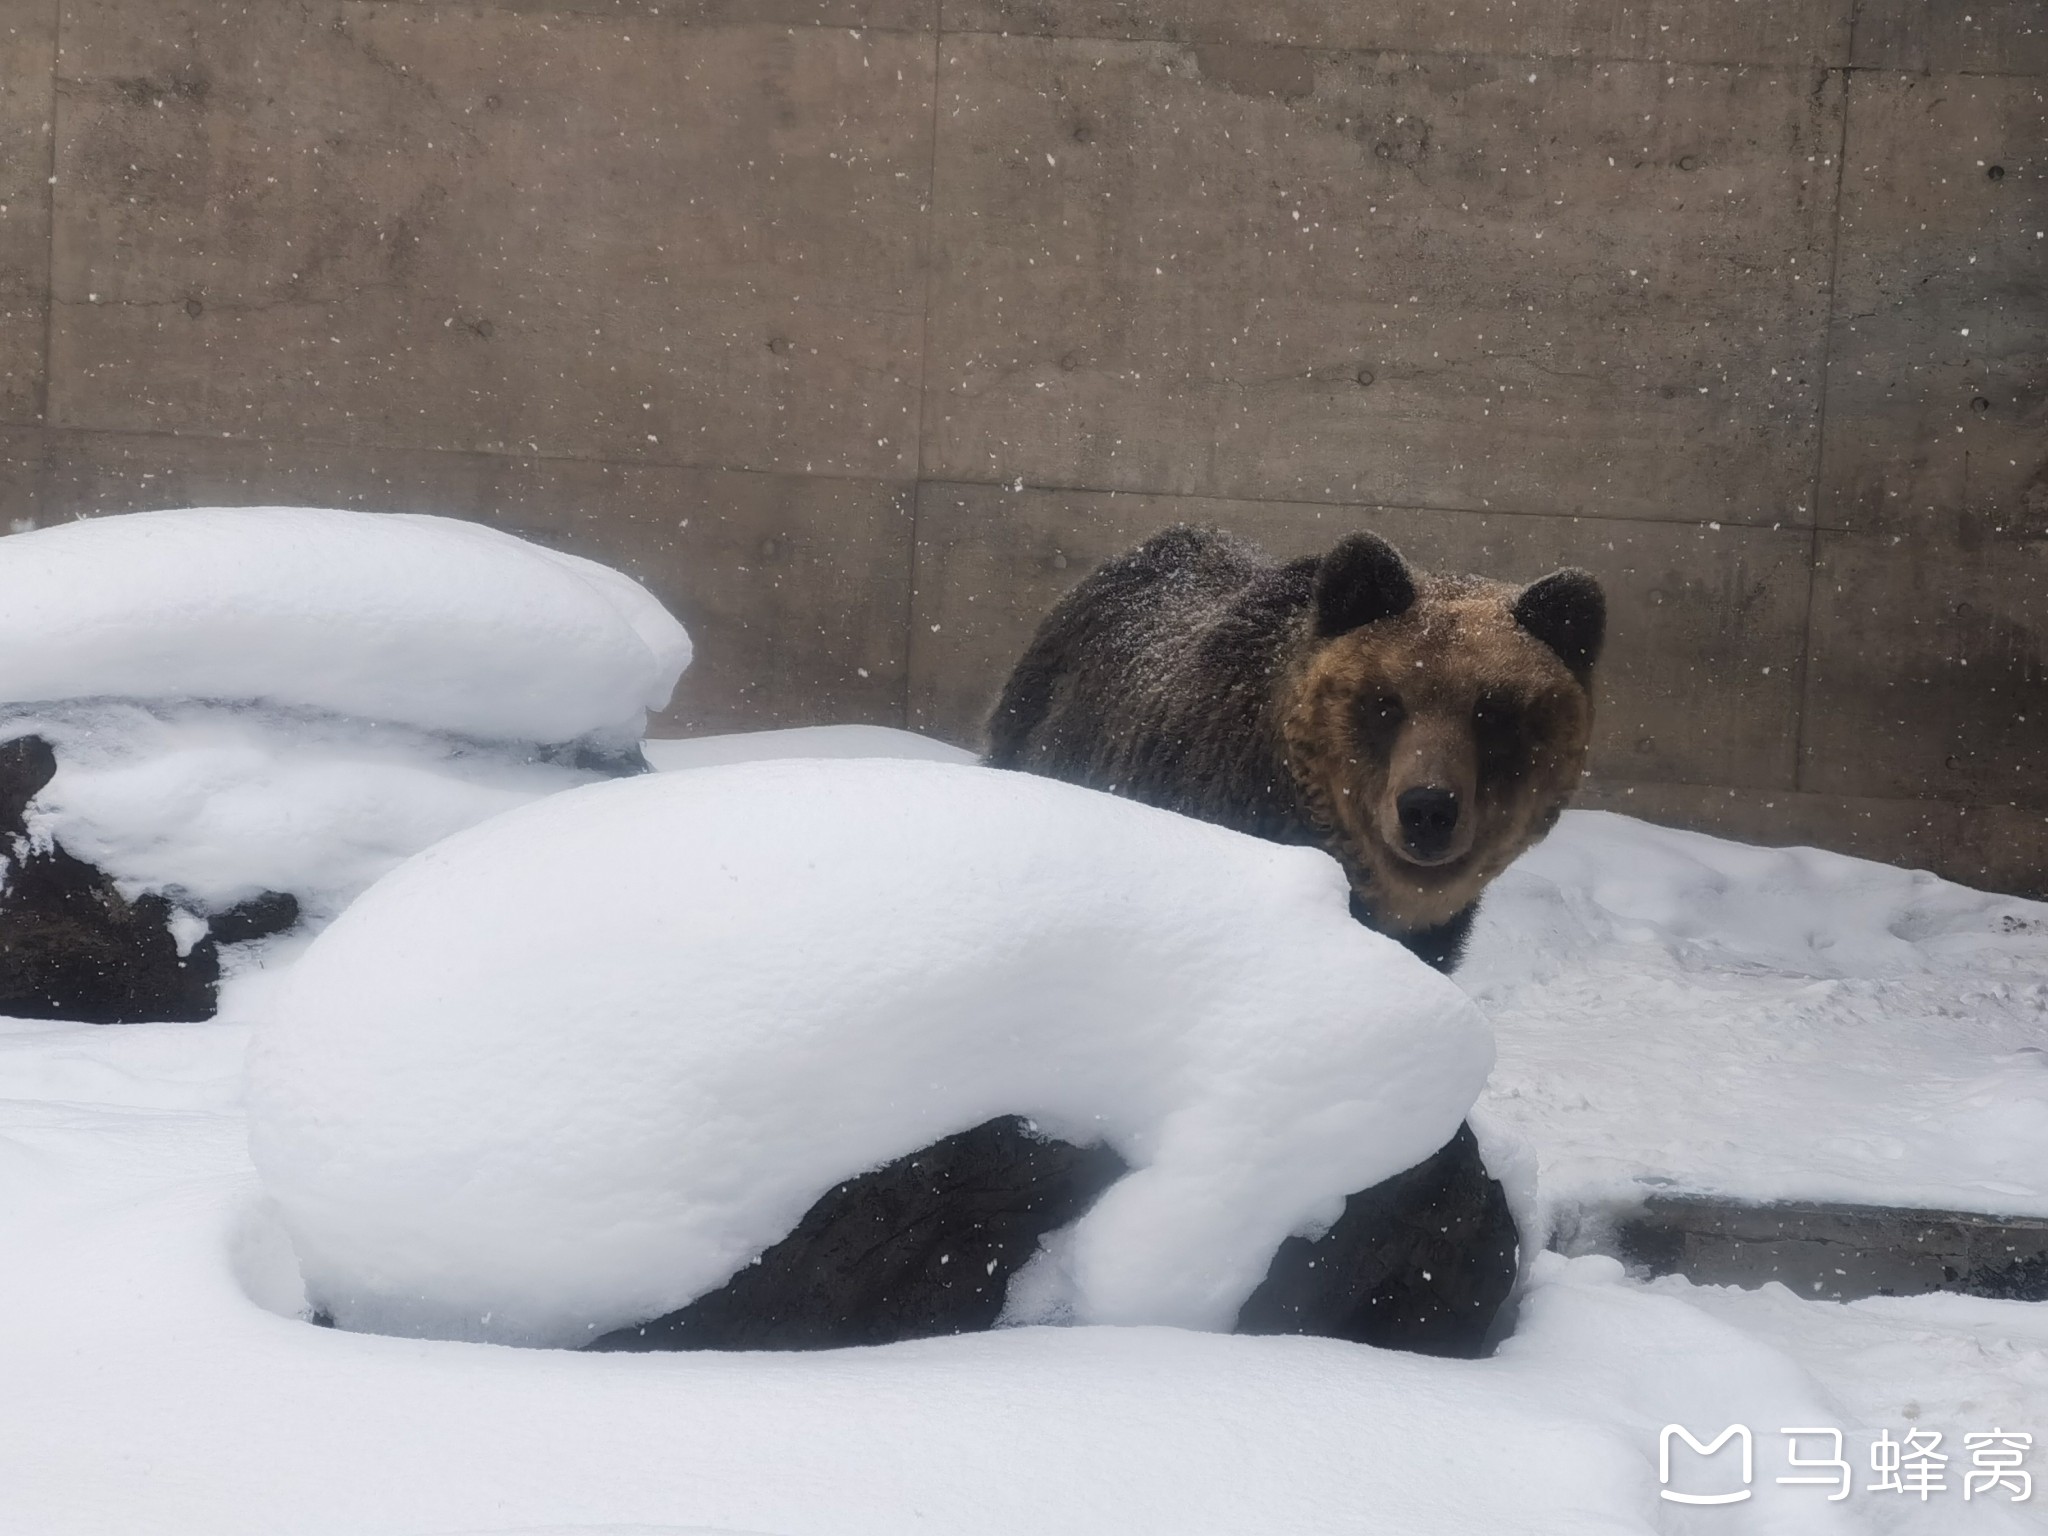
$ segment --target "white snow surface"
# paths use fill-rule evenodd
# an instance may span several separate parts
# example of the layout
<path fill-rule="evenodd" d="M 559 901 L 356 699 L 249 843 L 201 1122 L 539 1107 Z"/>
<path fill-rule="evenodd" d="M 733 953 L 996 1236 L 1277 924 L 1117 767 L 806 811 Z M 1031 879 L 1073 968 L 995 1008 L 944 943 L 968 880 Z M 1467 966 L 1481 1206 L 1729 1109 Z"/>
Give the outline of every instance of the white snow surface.
<path fill-rule="evenodd" d="M 1227 1328 L 1285 1236 L 1332 1220 L 1345 1196 L 1417 1163 L 1451 1137 L 1484 1082 L 1493 1054 L 1486 1029 L 1458 987 L 1347 916 L 1343 877 L 1332 860 L 1040 777 L 928 762 L 808 760 L 712 768 L 592 786 L 529 805 L 430 849 L 376 885 L 311 945 L 249 1057 L 253 1149 L 316 1302 L 350 1330 L 565 1345 L 670 1311 L 729 1279 L 838 1181 L 1005 1113 L 1075 1142 L 1108 1141 L 1132 1165 L 1062 1244 L 1075 1315 L 1086 1321 Z"/>
<path fill-rule="evenodd" d="M 1475 1123 L 1504 1140 L 1533 1148 L 1541 1196 L 1536 1235 L 1662 1191 L 1943 1208 L 2009 1215 L 2048 1216 L 2048 904 L 1970 890 L 1930 875 L 1811 849 L 1760 849 L 1597 812 L 1575 812 L 1490 889 L 1459 979 L 1495 1026 L 1500 1056 Z"/>
<path fill-rule="evenodd" d="M 10 1390 L 0 1393 L 0 1502 L 8 1527 L 41 1536 L 422 1536 L 730 1531 L 785 1536 L 897 1536 L 913 1528 L 975 1536 L 1322 1536 L 1356 1529 L 1447 1536 L 1643 1536 L 2029 1532 L 2035 1507 L 1863 1494 L 1862 1458 L 1876 1429 L 2040 1427 L 2048 1411 L 2048 1335 L 2036 1307 L 1941 1297 L 1845 1306 L 1625 1280 L 1611 1260 L 1546 1257 L 1536 1267 L 1515 1336 L 1492 1361 L 1444 1362 L 1308 1338 L 1247 1338 L 1155 1327 L 1037 1328 L 821 1354 L 585 1354 L 339 1332 L 295 1320 L 304 1298 L 246 1158 L 240 1064 L 250 1016 L 270 1013 L 271 975 L 231 988 L 229 1017 L 213 1024 L 103 1028 L 0 1023 L 0 1363 Z M 1694 1522 L 1656 1497 L 1656 1436 L 1671 1421 L 1711 1434 L 1733 1421 L 1756 1428 L 1756 1498 Z M 1859 1463 L 1857 1495 L 1831 1506 L 1823 1489 L 1775 1486 L 1788 1467 L 1779 1425 L 1839 1425 Z"/>
<path fill-rule="evenodd" d="M 31 806 L 30 829 L 109 873 L 128 895 L 159 890 L 201 912 L 216 912 L 267 890 L 297 895 L 309 929 L 321 928 L 375 880 L 432 843 L 528 801 L 606 777 L 565 754 L 278 706 L 91 700 L 0 708 L 0 738 L 33 731 L 54 743 L 58 774 Z M 879 726 L 847 725 L 643 742 L 651 766 L 671 770 L 786 757 L 884 757 L 967 763 L 973 754 L 922 735 Z"/>
<path fill-rule="evenodd" d="M 966 764 L 976 761 L 974 753 L 919 733 L 882 726 L 855 724 L 801 727 L 680 739 L 651 739 L 641 744 L 648 763 L 659 772 L 788 758 L 889 758 Z"/>
<path fill-rule="evenodd" d="M 230 980 L 219 1022 L 111 1028 L 0 1020 L 0 1528 L 43 1536 L 493 1536 L 902 1535 L 907 1529 L 992 1536 L 1321 1536 L 1356 1530 L 1438 1536 L 1743 1536 L 1843 1532 L 2002 1536 L 2043 1529 L 2044 1502 L 1962 1501 L 1963 1434 L 2000 1427 L 2034 1433 L 2029 1470 L 2048 1472 L 2048 1306 L 1944 1296 L 1838 1303 L 1621 1277 L 1610 1260 L 1542 1258 L 1531 1275 L 1514 1336 L 1492 1361 L 1441 1362 L 1306 1338 L 1243 1338 L 1162 1328 L 1054 1327 L 812 1355 L 590 1355 L 350 1333 L 304 1325 L 301 1277 L 248 1158 L 242 1060 L 253 1022 L 274 1019 L 289 970 Z M 1839 983 L 1814 1021 L 1828 1050 L 1873 1072 L 1860 1117 L 1840 1083 L 1819 1108 L 1850 1135 L 1873 1136 L 1930 1065 L 1943 1082 L 1998 1076 L 2047 974 L 2032 906 L 1825 855 L 1767 853 L 1611 818 L 1575 816 L 1495 890 L 1475 953 L 1481 1001 L 1503 1039 L 1488 1118 L 1568 1190 L 1605 1199 L 1706 1157 L 1717 1178 L 1795 1188 L 1809 1148 L 1797 1097 L 1829 1072 L 1785 1044 L 1819 981 Z M 1757 1436 L 1754 1498 L 1693 1512 L 1657 1499 L 1657 1435 L 1674 1421 L 1708 1437 L 1739 1421 Z M 1868 1490 L 1870 1442 L 1912 1428 L 1943 1432 L 1949 1486 L 1928 1501 Z M 1839 1426 L 1856 1473 L 1852 1497 L 1829 1505 L 1824 1488 L 1786 1485 L 1784 1425 Z M 1936 1204 L 1968 1204 L 1972 1127 L 1954 1117 L 1919 1129 L 1917 1179 Z M 1720 1099 L 1699 1087 L 1733 1078 L 1747 1089 Z"/>
<path fill-rule="evenodd" d="M 266 706 L 90 701 L 0 711 L 0 737 L 33 732 L 53 743 L 58 773 L 30 805 L 29 829 L 106 871 L 128 895 L 158 890 L 199 911 L 215 912 L 268 890 L 295 894 L 309 927 L 320 927 L 384 873 L 445 836 L 544 795 L 596 781 L 601 775 L 511 744 L 474 742 L 399 726 Z"/>
<path fill-rule="evenodd" d="M 0 539 L 0 705 L 86 699 L 257 701 L 494 740 L 561 743 L 587 739 L 619 749 L 638 741 L 647 711 L 663 707 L 691 656 L 687 634 L 650 594 L 619 572 L 473 523 L 415 514 L 260 506 L 158 511 L 80 520 Z"/>

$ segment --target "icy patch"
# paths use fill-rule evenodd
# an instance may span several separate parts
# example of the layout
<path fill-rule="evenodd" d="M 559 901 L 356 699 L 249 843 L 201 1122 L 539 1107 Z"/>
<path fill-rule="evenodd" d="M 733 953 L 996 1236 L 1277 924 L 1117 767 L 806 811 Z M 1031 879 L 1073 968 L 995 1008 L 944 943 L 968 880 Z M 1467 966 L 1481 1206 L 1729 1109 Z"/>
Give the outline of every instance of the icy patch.
<path fill-rule="evenodd" d="M 161 511 L 78 521 L 6 537 L 0 565 L 0 703 L 82 699 L 259 701 L 488 739 L 556 743 L 588 739 L 621 750 L 638 741 L 647 710 L 662 708 L 691 656 L 687 635 L 652 596 L 619 572 L 472 523 L 421 515 L 272 507 Z"/>
<path fill-rule="evenodd" d="M 354 1330 L 567 1345 L 683 1306 L 775 1241 L 835 1182 L 1002 1114 L 1024 1114 L 1066 1140 L 1110 1142 L 1133 1167 L 1070 1232 L 1077 1315 L 1083 1320 L 1227 1327 L 1282 1240 L 1342 1196 L 1415 1164 L 1449 1139 L 1485 1079 L 1492 1046 L 1463 993 L 1393 943 L 1353 923 L 1334 861 L 1051 780 L 968 767 L 877 761 L 774 763 L 669 774 L 585 788 L 520 809 L 429 850 L 376 885 L 309 948 L 249 1057 L 253 1152 L 285 1217 L 314 1301 Z"/>
<path fill-rule="evenodd" d="M 1536 1238 L 1579 1210 L 1631 1205 L 1649 1190 L 1704 1192 L 1756 1201 L 1798 1198 L 2048 1216 L 2048 905 L 1969 890 L 1929 875 L 1809 849 L 1760 849 L 1598 812 L 1573 812 L 1488 893 L 1460 979 L 1497 1029 L 1501 1057 L 1475 1122 L 1518 1134 L 1536 1149 L 1543 1193 Z"/>

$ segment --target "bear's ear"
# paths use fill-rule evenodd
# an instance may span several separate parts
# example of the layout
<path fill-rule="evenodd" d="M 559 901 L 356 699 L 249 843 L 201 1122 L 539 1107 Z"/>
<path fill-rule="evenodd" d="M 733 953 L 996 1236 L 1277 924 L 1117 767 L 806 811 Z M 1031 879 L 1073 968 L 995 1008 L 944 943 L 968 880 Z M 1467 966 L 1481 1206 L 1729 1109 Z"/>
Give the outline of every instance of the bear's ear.
<path fill-rule="evenodd" d="M 1320 562 L 1315 578 L 1314 595 L 1317 634 L 1323 638 L 1335 637 L 1368 623 L 1404 613 L 1415 601 L 1415 585 L 1401 556 L 1385 541 L 1374 534 L 1361 532 L 1347 536 Z"/>
<path fill-rule="evenodd" d="M 1516 601 L 1512 614 L 1517 624 L 1556 653 L 1582 685 L 1588 681 L 1603 644 L 1605 620 L 1604 593 L 1593 576 L 1583 570 L 1566 569 L 1552 573 L 1524 589 Z"/>

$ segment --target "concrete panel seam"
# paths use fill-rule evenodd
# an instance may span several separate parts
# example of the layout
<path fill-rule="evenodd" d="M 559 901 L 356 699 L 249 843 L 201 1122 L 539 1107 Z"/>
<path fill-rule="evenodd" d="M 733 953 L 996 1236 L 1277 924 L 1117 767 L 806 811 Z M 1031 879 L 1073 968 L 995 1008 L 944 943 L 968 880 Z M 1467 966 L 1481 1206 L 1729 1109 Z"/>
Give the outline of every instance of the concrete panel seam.
<path fill-rule="evenodd" d="M 1525 62 L 1542 64 L 1633 65 L 1673 63 L 1668 57 L 1646 53 L 1641 55 L 1572 53 L 1458 51 L 1395 46 L 1336 46 L 1264 40 L 1230 45 L 1326 56 L 1393 55 L 1420 60 Z M 1170 46 L 1190 49 L 1228 42 L 1223 38 L 1203 41 L 1158 37 L 1138 37 L 1086 32 L 1031 32 L 973 27 L 945 27 L 941 19 L 941 38 L 970 38 L 1023 39 L 1128 46 Z M 1772 63 L 1735 59 L 1685 60 L 1681 67 L 1688 70 L 1814 72 L 1848 68 L 1845 63 L 1796 62 Z"/>
<path fill-rule="evenodd" d="M 318 435 L 295 435 L 289 439 L 224 433 L 159 431 L 44 423 L 45 431 L 87 437 L 260 445 L 288 449 L 312 448 L 368 454 L 384 453 L 431 458 L 488 460 L 510 464 L 573 464 L 646 471 L 695 471 L 863 485 L 915 485 L 921 482 L 907 476 L 839 471 L 792 470 L 718 462 L 647 457 L 625 458 L 545 452 L 517 452 L 489 449 L 436 447 L 332 438 Z"/>
<path fill-rule="evenodd" d="M 554 4 L 545 9 L 545 14 L 641 26 L 666 25 L 700 31 L 739 31 L 765 29 L 784 31 L 801 28 L 813 30 L 916 37 L 938 30 L 936 10 L 929 25 L 904 26 L 878 23 L 851 25 L 842 21 L 780 19 L 774 20 L 679 20 L 652 10 L 628 15 L 613 5 L 583 6 L 572 4 Z M 403 11 L 470 10 L 475 6 L 451 0 L 354 0 L 360 6 Z"/>
<path fill-rule="evenodd" d="M 2048 78 L 2039 72 L 2021 70 L 1917 69 L 1878 65 L 1827 66 L 1847 74 L 1925 80 L 1936 78 L 1966 80 L 2037 80 Z"/>
<path fill-rule="evenodd" d="M 59 117 L 62 106 L 59 86 L 65 18 L 64 0 L 50 0 L 51 24 L 51 78 L 50 117 L 46 132 L 45 187 L 48 215 L 44 238 L 44 331 L 41 362 L 35 395 L 37 424 L 46 427 L 49 419 L 55 316 L 56 263 L 55 259 L 56 203 L 58 194 L 57 159 L 61 128 Z"/>
<path fill-rule="evenodd" d="M 942 90 L 943 38 L 939 29 L 944 15 L 940 0 L 933 0 L 933 24 L 928 178 L 922 218 L 922 273 L 923 295 L 913 457 L 913 475 L 908 494 L 909 536 L 907 541 L 903 625 L 904 682 L 901 724 L 907 729 L 911 725 L 912 661 L 918 602 L 920 514 L 926 443 L 927 399 L 930 383 L 930 347 L 933 317 L 933 276 L 936 259 L 936 199 Z"/>
<path fill-rule="evenodd" d="M 1614 524 L 1660 528 L 1739 529 L 1754 531 L 1807 531 L 1804 525 L 1722 518 L 1702 519 L 1543 511 L 1507 506 L 1436 505 L 1387 502 L 1320 501 L 1310 497 L 1175 491 L 1150 487 L 1117 487 L 1016 480 L 970 480 L 955 476 L 919 475 L 917 485 L 937 489 L 949 486 L 975 489 L 1134 498 L 1157 496 L 1189 503 L 1247 504 L 1326 508 L 1339 511 L 1418 513 L 1481 517 L 1502 516 L 1558 519 L 1602 525 Z"/>
<path fill-rule="evenodd" d="M 1841 119 L 1836 162 L 1828 279 L 1828 320 L 1822 331 L 1821 385 L 1816 415 L 1815 442 L 1809 500 L 1814 516 L 1808 547 L 1808 577 L 1800 671 L 1800 700 L 1794 723 L 1793 788 L 1805 790 L 1807 775 L 1806 731 L 1812 682 L 1811 660 L 1814 647 L 1814 598 L 1820 559 L 1819 512 L 1823 490 L 1827 428 L 1828 381 L 1832 364 L 1832 345 L 1838 302 L 1838 279 L 1852 86 L 1849 70 L 1843 69 Z M 1852 58 L 1856 25 L 1862 2 L 1852 8 L 1849 38 Z"/>
<path fill-rule="evenodd" d="M 1871 807 L 1919 807 L 1928 810 L 1951 810 L 1965 813 L 2013 811 L 2048 823 L 2048 816 L 2011 801 L 1951 796 L 1849 794 L 1828 790 L 1806 790 L 1787 785 L 1772 787 L 1729 785 L 1710 779 L 1634 774 L 1624 777 L 1593 773 L 1583 781 L 1583 788 L 1597 795 L 1645 789 L 1691 789 L 1720 792 L 1742 805 L 1776 809 L 1775 797 L 1801 796 L 1824 801 L 1850 802 Z"/>

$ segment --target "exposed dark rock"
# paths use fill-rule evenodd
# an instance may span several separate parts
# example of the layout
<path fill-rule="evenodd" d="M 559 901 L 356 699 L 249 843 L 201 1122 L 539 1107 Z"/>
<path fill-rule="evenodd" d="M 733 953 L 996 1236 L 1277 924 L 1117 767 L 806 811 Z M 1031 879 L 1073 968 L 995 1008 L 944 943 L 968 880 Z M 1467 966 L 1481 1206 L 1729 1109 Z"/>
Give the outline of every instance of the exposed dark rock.
<path fill-rule="evenodd" d="M 1012 1276 L 1036 1250 L 1040 1237 L 1072 1221 L 1127 1168 L 1115 1151 L 1038 1138 L 1016 1116 L 993 1120 L 836 1186 L 816 1203 L 792 1232 L 719 1289 L 645 1326 L 614 1331 L 588 1347 L 601 1350 L 830 1348 L 984 1330 L 994 1326 Z"/>
<path fill-rule="evenodd" d="M 298 899 L 289 893 L 265 892 L 211 916 L 208 921 L 209 935 L 218 945 L 232 945 L 282 933 L 297 925 L 301 914 Z"/>
<path fill-rule="evenodd" d="M 1681 1274 L 1696 1284 L 1753 1287 L 1775 1281 L 1811 1299 L 1835 1301 L 1948 1292 L 2002 1299 L 2048 1301 L 2048 1219 L 1917 1207 L 1887 1207 L 1824 1201 L 1748 1202 L 1708 1193 L 1653 1194 L 1626 1211 L 1588 1212 L 1565 1252 L 1608 1251 L 1652 1275 Z"/>
<path fill-rule="evenodd" d="M 1999 1264 L 1983 1263 L 1962 1277 L 1954 1288 L 1966 1294 L 1991 1298 L 2035 1302 L 2048 1301 L 2048 1253 L 2032 1253 Z"/>
<path fill-rule="evenodd" d="M 1486 1353 L 1490 1328 L 1515 1283 L 1518 1238 L 1503 1188 L 1486 1173 L 1470 1126 L 1462 1126 L 1454 1139 L 1425 1162 L 1350 1198 L 1341 1217 L 1320 1239 L 1290 1238 L 1279 1248 L 1266 1279 L 1241 1308 L 1236 1331 L 1255 1334 L 1300 1333 L 1434 1355 L 1470 1358 Z"/>
<path fill-rule="evenodd" d="M 1045 1235 L 1071 1222 L 1127 1168 L 1116 1152 L 1041 1139 L 1013 1117 L 994 1120 L 835 1187 L 814 1205 L 794 1230 L 721 1288 L 658 1320 L 607 1335 L 588 1347 L 603 1350 L 820 1348 L 878 1343 L 991 1328 L 1002 1308 L 1009 1282 Z M 1424 1163 L 1350 1199 L 1342 1219 L 1318 1242 L 1290 1238 L 1239 1318 L 1241 1332 L 1318 1334 L 1437 1355 L 1476 1356 L 1515 1276 L 1516 1237 L 1500 1186 L 1486 1175 L 1469 1129 Z"/>
<path fill-rule="evenodd" d="M 57 846 L 35 847 L 22 823 L 27 805 L 56 772 L 55 752 L 43 738 L 24 735 L 0 744 L 0 847 L 8 857 L 4 887 L 0 887 L 0 1014 L 101 1023 L 204 1019 L 213 1016 L 219 969 L 217 946 L 203 938 L 182 955 L 170 930 L 171 905 L 158 894 L 126 900 L 103 873 Z"/>
<path fill-rule="evenodd" d="M 23 832 L 27 807 L 36 794 L 54 778 L 56 770 L 55 753 L 49 742 L 39 736 L 27 735 L 0 742 L 0 834 L 19 835 Z"/>
<path fill-rule="evenodd" d="M 106 874 L 54 844 L 37 847 L 24 826 L 28 804 L 56 773 L 55 753 L 46 739 L 31 735 L 0 742 L 0 853 L 5 859 L 4 882 L 0 882 L 0 1015 L 108 1023 L 201 1020 L 215 1014 L 220 945 L 279 931 L 297 922 L 297 902 L 288 895 L 266 893 L 215 918 L 212 931 L 181 954 L 172 930 L 173 905 L 160 894 L 125 898 Z"/>

